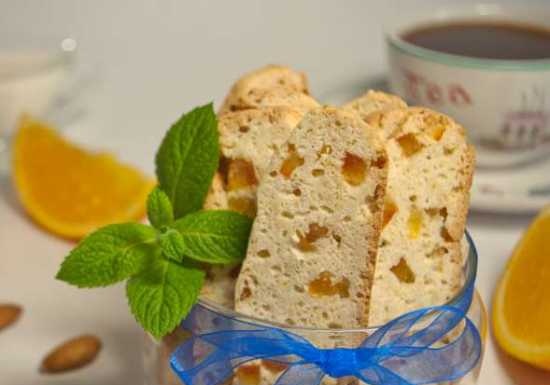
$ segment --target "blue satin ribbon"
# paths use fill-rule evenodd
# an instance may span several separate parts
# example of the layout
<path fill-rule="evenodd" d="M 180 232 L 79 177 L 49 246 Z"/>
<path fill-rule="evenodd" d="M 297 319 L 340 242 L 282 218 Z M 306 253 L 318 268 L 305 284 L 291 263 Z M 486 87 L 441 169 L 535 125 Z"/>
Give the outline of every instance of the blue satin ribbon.
<path fill-rule="evenodd" d="M 481 342 L 479 333 L 475 326 L 466 316 L 472 300 L 474 289 L 472 280 L 464 289 L 458 299 L 451 305 L 424 308 L 404 314 L 377 329 L 356 348 L 337 348 L 325 349 L 316 347 L 305 338 L 283 329 L 244 321 L 213 311 L 199 302 L 180 326 L 191 332 L 190 338 L 177 348 L 171 357 L 171 367 L 186 385 L 219 385 L 232 375 L 236 367 L 251 360 L 267 359 L 288 365 L 286 369 L 279 377 L 275 385 L 318 385 L 326 374 L 335 378 L 353 376 L 368 384 L 375 385 L 416 385 L 451 381 L 461 378 L 475 367 L 481 356 Z M 432 347 L 462 322 L 463 327 L 459 336 L 450 342 L 439 347 Z"/>

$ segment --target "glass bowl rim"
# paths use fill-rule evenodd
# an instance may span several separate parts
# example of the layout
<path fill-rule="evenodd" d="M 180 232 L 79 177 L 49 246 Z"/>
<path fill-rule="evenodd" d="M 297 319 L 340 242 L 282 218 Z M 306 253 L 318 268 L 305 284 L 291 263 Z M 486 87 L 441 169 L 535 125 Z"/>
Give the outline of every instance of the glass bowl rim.
<path fill-rule="evenodd" d="M 205 299 L 199 298 L 198 304 L 210 310 L 228 317 L 257 325 L 263 325 L 300 333 L 306 333 L 310 332 L 335 334 L 340 333 L 366 333 L 371 334 L 383 325 L 371 326 L 360 328 L 344 328 L 340 329 L 334 328 L 320 328 L 288 325 L 276 322 L 267 321 L 253 316 L 249 316 L 231 309 L 226 308 L 209 300 Z M 478 256 L 477 250 L 474 242 L 467 229 L 465 232 L 465 238 L 469 246 L 467 259 L 464 265 L 465 277 L 464 283 L 460 291 L 456 294 L 454 298 L 443 305 L 451 306 L 456 303 L 464 294 L 467 289 L 475 284 L 477 274 Z"/>

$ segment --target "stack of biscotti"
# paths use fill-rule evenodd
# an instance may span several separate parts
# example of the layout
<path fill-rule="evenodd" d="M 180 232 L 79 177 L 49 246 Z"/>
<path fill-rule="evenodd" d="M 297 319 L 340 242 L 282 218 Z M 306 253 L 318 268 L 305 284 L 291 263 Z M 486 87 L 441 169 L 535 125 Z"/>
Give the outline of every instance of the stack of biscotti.
<path fill-rule="evenodd" d="M 371 297 L 365 299 L 363 305 L 369 309 L 367 320 L 358 323 L 363 326 L 382 324 L 407 311 L 420 307 L 445 303 L 455 295 L 462 284 L 464 256 L 460 245 L 464 230 L 474 161 L 473 149 L 467 143 L 463 129 L 449 118 L 430 110 L 409 107 L 397 97 L 379 92 L 371 91 L 343 106 L 344 110 L 359 117 L 381 137 L 389 157 L 388 189 L 383 196 L 384 204 L 383 217 L 378 233 L 371 237 L 379 240 L 375 253 L 377 257 Z M 307 291 L 304 282 L 312 282 L 311 276 L 301 276 L 306 267 L 297 265 L 305 260 L 312 263 L 296 246 L 311 232 L 328 232 L 325 226 L 319 225 L 314 216 L 303 207 L 288 208 L 290 194 L 280 203 L 273 196 L 266 198 L 266 204 L 259 201 L 260 209 L 270 210 L 266 217 L 274 223 L 262 229 L 263 234 L 258 233 L 263 218 L 258 217 L 250 240 L 248 254 L 239 278 L 235 294 L 237 310 L 274 321 L 319 327 L 343 325 L 322 314 L 327 313 Z M 324 183 L 313 188 L 320 195 L 310 196 L 303 194 L 300 182 L 308 189 L 307 181 L 302 180 L 291 190 L 301 194 L 297 196 L 298 204 L 313 206 L 320 205 L 321 197 L 328 196 Z M 290 220 L 310 221 L 312 228 L 286 229 L 287 221 L 277 219 L 274 213 L 273 204 Z M 327 270 L 331 262 L 339 259 L 330 246 L 323 244 L 322 253 L 330 256 L 324 265 Z M 287 158 L 302 165 L 301 155 L 292 155 L 296 144 L 288 142 Z M 286 244 L 272 238 L 275 228 L 286 233 Z M 330 287 L 337 278 L 325 274 L 314 282 L 322 282 Z M 278 188 L 284 188 L 285 177 L 279 180 L 271 176 L 264 181 L 267 186 L 273 179 Z M 295 320 L 287 314 L 308 314 L 314 321 Z M 344 319 L 351 328 L 358 318 L 343 317 L 341 312 L 338 319 Z M 339 298 L 331 293 L 332 305 L 336 306 Z M 292 271 L 292 280 L 278 277 L 290 274 L 286 270 Z M 335 123 L 329 132 L 338 134 L 338 127 Z M 257 243 L 273 245 L 276 252 Z M 272 159 L 272 164 L 285 157 L 280 155 Z M 330 210 L 335 211 L 335 202 L 330 202 Z M 305 116 L 303 123 L 316 111 Z M 314 139 L 311 132 L 306 142 Z M 287 259 L 284 255 L 285 251 L 291 253 Z M 285 295 L 283 301 L 277 295 Z M 292 304 L 295 297 L 298 305 Z"/>
<path fill-rule="evenodd" d="M 447 117 L 425 109 L 410 108 L 398 97 L 380 92 L 370 91 L 341 108 L 358 116 L 369 126 L 376 129 L 384 143 L 389 157 L 388 191 L 384 196 L 384 211 L 378 245 L 376 249 L 377 261 L 368 320 L 371 325 L 382 323 L 410 309 L 431 304 L 440 304 L 450 299 L 461 285 L 463 254 L 460 250 L 460 239 L 463 232 L 473 165 L 473 152 L 466 141 L 463 129 Z M 304 75 L 283 66 L 267 66 L 244 76 L 235 83 L 225 101 L 220 114 L 220 137 L 223 161 L 206 203 L 207 208 L 228 208 L 240 211 L 254 217 L 256 210 L 256 188 L 265 179 L 270 160 L 283 155 L 285 141 L 306 110 L 316 106 L 316 101 L 304 109 L 303 105 L 294 106 L 300 95 L 313 100 L 307 94 L 307 82 Z M 232 267 L 213 270 L 202 294 L 228 306 L 233 306 L 232 289 L 238 269 Z M 258 100 L 249 96 L 263 94 L 289 95 L 272 106 L 257 104 Z M 240 300 L 241 293 L 235 293 L 239 307 L 247 307 Z M 255 315 L 261 314 L 261 309 L 247 309 Z M 301 235 L 307 235 L 309 231 L 301 230 Z"/>
<path fill-rule="evenodd" d="M 339 108 L 321 107 L 308 94 L 305 76 L 286 67 L 268 66 L 244 76 L 235 83 L 220 110 L 219 125 L 222 161 L 204 207 L 237 210 L 255 218 L 246 258 L 243 265 L 210 269 L 202 296 L 245 314 L 286 325 L 320 328 L 353 328 L 380 325 L 414 308 L 443 304 L 456 295 L 462 284 L 465 252 L 462 245 L 475 154 L 466 139 L 464 129 L 448 117 L 427 109 L 409 107 L 399 97 L 372 90 Z M 268 385 L 273 383 L 284 368 L 279 363 L 253 361 L 235 371 L 238 385 Z M 333 341 L 314 341 L 327 348 Z"/>

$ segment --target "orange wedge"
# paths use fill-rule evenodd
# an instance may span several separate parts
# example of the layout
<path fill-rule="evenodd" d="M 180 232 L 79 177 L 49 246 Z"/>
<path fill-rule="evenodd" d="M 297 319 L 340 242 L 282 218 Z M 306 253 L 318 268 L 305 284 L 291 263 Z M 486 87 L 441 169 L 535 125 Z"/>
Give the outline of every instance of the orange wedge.
<path fill-rule="evenodd" d="M 498 286 L 493 299 L 493 328 L 495 337 L 502 349 L 514 357 L 538 367 L 550 370 L 550 211 L 546 210 L 539 215 L 530 226 L 517 246 L 508 264 L 505 272 Z"/>
<path fill-rule="evenodd" d="M 19 128 L 14 140 L 12 171 L 15 186 L 22 204 L 30 216 L 39 224 L 48 230 L 63 237 L 77 239 L 106 224 L 140 219 L 144 216 L 146 196 L 155 183 L 132 167 L 119 163 L 109 154 L 88 152 L 65 140 L 46 124 L 24 117 L 20 122 Z"/>

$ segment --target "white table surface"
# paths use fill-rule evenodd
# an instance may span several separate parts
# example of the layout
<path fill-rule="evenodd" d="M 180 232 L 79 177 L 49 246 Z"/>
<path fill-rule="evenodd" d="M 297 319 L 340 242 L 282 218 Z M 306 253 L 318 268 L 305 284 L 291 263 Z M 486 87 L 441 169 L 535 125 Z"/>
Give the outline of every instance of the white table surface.
<path fill-rule="evenodd" d="M 54 1 L 50 2 L 0 1 L 0 47 L 38 37 L 71 36 L 78 40 L 82 65 L 95 68 L 93 87 L 87 91 L 85 117 L 67 127 L 67 136 L 90 146 L 113 151 L 121 158 L 152 174 L 154 152 L 165 130 L 183 112 L 195 105 L 213 100 L 219 102 L 233 79 L 244 71 L 269 62 L 286 63 L 309 73 L 313 94 L 322 100 L 335 99 L 351 90 L 357 93 L 384 75 L 385 62 L 381 26 L 397 12 L 402 13 L 414 3 L 401 1 L 362 1 L 332 2 L 327 1 L 231 2 L 198 1 L 191 4 L 178 1 L 144 1 Z M 0 302 L 14 302 L 24 305 L 24 313 L 17 325 L 0 333 L 0 385 L 64 384 L 105 385 L 141 384 L 140 330 L 128 312 L 122 285 L 99 290 L 79 290 L 53 279 L 60 262 L 73 244 L 50 235 L 33 224 L 22 212 L 8 178 L 2 177 L 0 184 Z M 529 217 L 471 213 L 469 229 L 478 246 L 480 261 L 477 287 L 488 305 L 491 300 L 491 293 L 515 242 L 530 221 Z M 103 350 L 94 365 L 68 374 L 47 376 L 37 373 L 41 358 L 53 346 L 69 337 L 87 332 L 97 334 L 104 342 Z M 489 341 L 480 380 L 482 385 L 550 385 L 550 374 L 538 371 L 505 356 Z M 421 1 L 422 5 L 453 3 L 449 1 Z"/>

